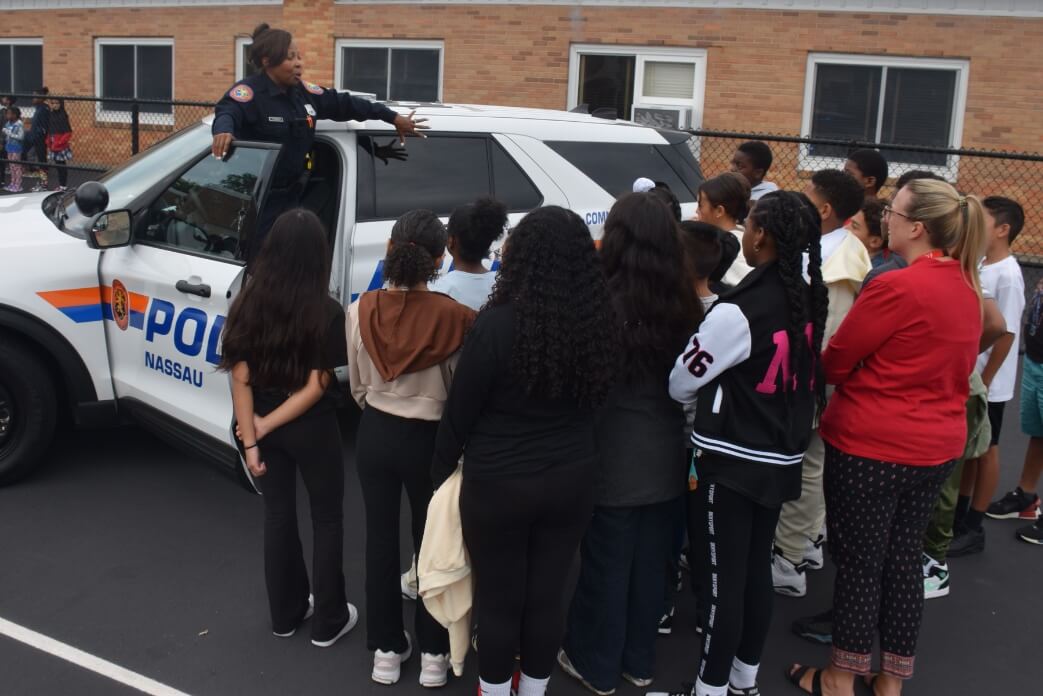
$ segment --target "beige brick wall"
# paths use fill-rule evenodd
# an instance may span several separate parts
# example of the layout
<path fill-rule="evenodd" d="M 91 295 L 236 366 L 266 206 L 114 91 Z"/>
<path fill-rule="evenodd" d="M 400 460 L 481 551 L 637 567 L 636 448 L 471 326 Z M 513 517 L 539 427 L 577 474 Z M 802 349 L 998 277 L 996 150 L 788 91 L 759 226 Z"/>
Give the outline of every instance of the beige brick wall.
<path fill-rule="evenodd" d="M 872 14 L 532 5 L 334 5 L 332 0 L 286 0 L 285 7 L 253 6 L 5 12 L 0 37 L 36 37 L 44 39 L 44 81 L 56 92 L 85 94 L 94 92 L 94 37 L 172 37 L 175 42 L 175 95 L 177 99 L 213 100 L 234 80 L 234 37 L 247 35 L 260 20 L 296 31 L 307 62 L 306 75 L 315 82 L 332 84 L 335 38 L 442 39 L 445 43 L 444 96 L 446 100 L 562 108 L 566 107 L 569 47 L 573 43 L 652 45 L 704 48 L 708 51 L 704 127 L 796 133 L 801 127 L 807 54 L 813 51 L 970 59 L 970 76 L 963 142 L 966 146 L 1043 151 L 1043 121 L 1037 117 L 1043 101 L 1037 82 L 1038 66 L 1043 64 L 1043 20 Z"/>

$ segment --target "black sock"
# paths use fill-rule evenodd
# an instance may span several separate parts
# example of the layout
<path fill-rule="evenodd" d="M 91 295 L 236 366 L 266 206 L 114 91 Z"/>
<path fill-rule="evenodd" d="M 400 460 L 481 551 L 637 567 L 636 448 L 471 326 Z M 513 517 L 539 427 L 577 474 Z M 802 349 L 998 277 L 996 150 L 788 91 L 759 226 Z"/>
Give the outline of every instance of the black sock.
<path fill-rule="evenodd" d="M 959 495 L 956 503 L 953 527 L 955 529 L 959 529 L 962 525 L 969 509 L 971 497 L 967 496 Z"/>
<path fill-rule="evenodd" d="M 964 519 L 964 524 L 965 528 L 971 531 L 977 531 L 981 529 L 985 513 L 972 508 L 968 510 Z"/>

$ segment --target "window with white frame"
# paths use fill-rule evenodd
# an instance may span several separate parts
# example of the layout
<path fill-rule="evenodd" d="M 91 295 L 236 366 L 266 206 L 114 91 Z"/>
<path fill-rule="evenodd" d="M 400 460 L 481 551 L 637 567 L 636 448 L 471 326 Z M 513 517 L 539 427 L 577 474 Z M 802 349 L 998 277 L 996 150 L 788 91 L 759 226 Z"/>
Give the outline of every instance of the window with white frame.
<path fill-rule="evenodd" d="M 250 60 L 250 55 L 252 47 L 253 39 L 246 37 L 241 37 L 236 39 L 235 48 L 235 78 L 237 82 L 256 73 L 260 70 L 254 66 Z"/>
<path fill-rule="evenodd" d="M 953 60 L 826 54 L 809 54 L 802 132 L 822 138 L 953 148 L 960 145 L 966 99 L 969 64 L 963 60 Z M 945 154 L 921 153 L 895 149 L 882 151 L 889 162 L 923 166 L 950 166 L 954 163 Z M 803 148 L 805 156 L 826 159 L 825 166 L 832 166 L 846 157 L 847 148 L 842 146 L 810 145 Z M 822 162 L 815 162 L 815 168 L 821 168 Z"/>
<path fill-rule="evenodd" d="M 42 41 L 38 39 L 0 39 L 0 94 L 9 93 L 29 93 L 43 86 L 43 66 Z"/>
<path fill-rule="evenodd" d="M 336 41 L 336 83 L 338 88 L 358 92 L 374 94 L 378 100 L 433 102 L 442 101 L 443 47 L 442 41 L 405 41 L 341 39 Z"/>
<path fill-rule="evenodd" d="M 679 128 L 699 127 L 702 122 L 706 67 L 706 51 L 701 49 L 591 45 L 572 45 L 570 53 L 568 108 L 572 109 L 584 104 L 589 112 L 633 120 L 651 125 Z"/>
<path fill-rule="evenodd" d="M 98 105 L 98 118 L 102 120 L 129 121 L 132 104 L 124 100 L 156 100 L 170 102 L 173 98 L 174 69 L 173 64 L 174 43 L 171 39 L 120 38 L 116 39 L 96 39 L 95 46 L 96 93 L 103 98 Z M 144 122 L 168 125 L 173 123 L 173 109 L 172 104 L 140 103 L 139 112 L 151 116 L 141 118 Z"/>

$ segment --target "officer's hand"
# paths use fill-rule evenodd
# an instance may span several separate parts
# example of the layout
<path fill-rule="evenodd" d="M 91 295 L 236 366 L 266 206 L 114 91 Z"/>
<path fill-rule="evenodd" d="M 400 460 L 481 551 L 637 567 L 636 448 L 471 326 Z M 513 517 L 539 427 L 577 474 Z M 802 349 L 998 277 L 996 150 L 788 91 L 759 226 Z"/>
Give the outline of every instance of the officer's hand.
<path fill-rule="evenodd" d="M 403 148 L 397 146 L 396 141 L 391 141 L 385 145 L 376 145 L 374 148 L 374 156 L 381 160 L 387 166 L 391 159 L 402 161 L 408 160 L 408 151 Z"/>
<path fill-rule="evenodd" d="M 400 144 L 405 146 L 405 135 L 412 135 L 422 137 L 427 137 L 420 131 L 429 129 L 431 127 L 423 124 L 428 120 L 425 118 L 415 118 L 415 109 L 406 116 L 400 114 L 395 116 L 394 126 L 398 134 Z"/>
<path fill-rule="evenodd" d="M 214 134 L 212 146 L 212 153 L 215 158 L 224 159 L 227 155 L 230 149 L 233 138 L 232 134 L 226 133 Z"/>

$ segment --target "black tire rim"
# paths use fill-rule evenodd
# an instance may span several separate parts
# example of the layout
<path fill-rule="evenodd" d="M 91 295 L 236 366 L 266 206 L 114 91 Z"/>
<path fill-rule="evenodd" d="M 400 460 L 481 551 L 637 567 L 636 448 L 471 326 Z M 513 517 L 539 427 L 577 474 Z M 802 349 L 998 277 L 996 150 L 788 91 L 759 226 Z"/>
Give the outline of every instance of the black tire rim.
<path fill-rule="evenodd" d="M 4 447 L 13 436 L 16 423 L 15 420 L 16 413 L 14 400 L 2 384 L 0 384 L 0 449 L 1 451 Z"/>

